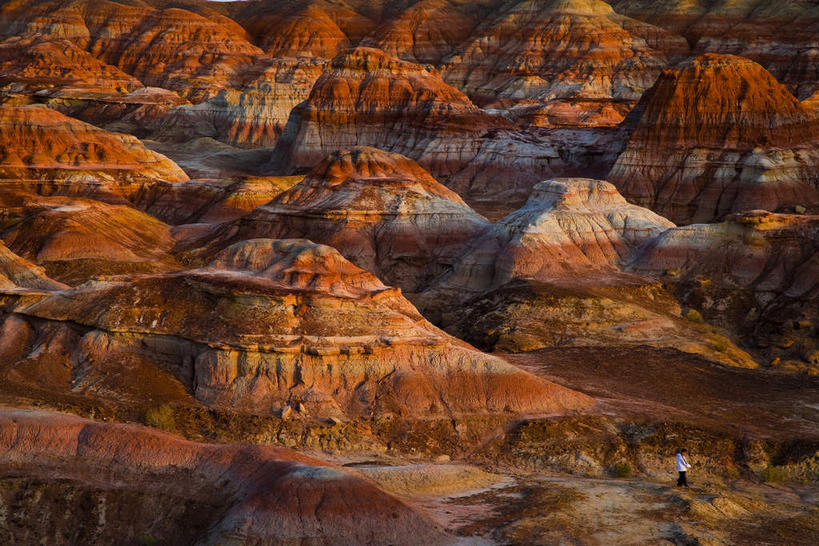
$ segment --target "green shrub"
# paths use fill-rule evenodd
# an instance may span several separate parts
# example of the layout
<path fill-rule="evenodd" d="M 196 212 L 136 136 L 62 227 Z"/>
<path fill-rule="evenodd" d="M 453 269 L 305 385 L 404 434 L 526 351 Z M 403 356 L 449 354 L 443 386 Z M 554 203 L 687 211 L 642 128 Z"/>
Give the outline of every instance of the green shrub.
<path fill-rule="evenodd" d="M 719 352 L 723 352 L 727 351 L 730 345 L 730 341 L 722 335 L 716 335 L 710 340 L 710 344 L 713 349 Z"/>
<path fill-rule="evenodd" d="M 692 322 L 699 323 L 703 323 L 704 320 L 700 312 L 694 309 L 689 309 L 684 315 L 686 319 Z"/>
<path fill-rule="evenodd" d="M 631 466 L 627 463 L 619 463 L 613 467 L 613 474 L 615 478 L 629 478 L 632 474 L 632 470 Z"/>
<path fill-rule="evenodd" d="M 175 427 L 174 409 L 168 404 L 164 404 L 159 406 L 148 409 L 145 414 L 144 421 L 146 425 L 166 431 L 173 431 Z"/>
<path fill-rule="evenodd" d="M 785 481 L 786 477 L 786 470 L 782 467 L 769 464 L 762 472 L 762 478 L 765 482 L 772 483 L 779 483 Z"/>

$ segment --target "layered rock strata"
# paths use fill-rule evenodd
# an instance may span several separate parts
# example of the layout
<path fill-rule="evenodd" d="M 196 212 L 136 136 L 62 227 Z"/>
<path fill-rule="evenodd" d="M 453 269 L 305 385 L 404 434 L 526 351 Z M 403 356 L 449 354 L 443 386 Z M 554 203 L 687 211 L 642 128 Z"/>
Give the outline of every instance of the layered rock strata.
<path fill-rule="evenodd" d="M 0 107 L 0 175 L 4 180 L 3 184 L 13 189 L 26 190 L 47 194 L 87 195 L 108 200 L 121 201 L 146 184 L 161 180 L 175 182 L 187 180 L 187 175 L 175 164 L 164 156 L 148 150 L 134 136 L 110 133 L 93 126 L 68 117 L 44 106 L 4 106 Z"/>
<path fill-rule="evenodd" d="M 18 543 L 43 541 L 56 544 L 68 543 L 66 536 L 85 542 L 144 542 L 148 538 L 173 543 L 226 544 L 253 543 L 261 544 L 345 542 L 349 544 L 398 543 L 449 544 L 452 540 L 432 521 L 367 481 L 340 468 L 284 448 L 196 443 L 140 426 L 103 423 L 52 412 L 6 410 L 0 413 L 0 447 L 4 455 L 0 467 L 3 503 L 29 516 L 0 524 L 0 537 Z M 75 502 L 86 502 L 80 511 Z M 74 517 L 66 526 L 66 518 L 71 513 Z"/>
<path fill-rule="evenodd" d="M 628 203 L 609 182 L 586 179 L 557 179 L 537 184 L 526 206 L 502 219 L 470 243 L 460 260 L 416 300 L 420 308 L 449 331 L 484 348 L 518 351 L 565 345 L 583 345 L 635 343 L 670 345 L 732 364 L 755 366 L 753 360 L 725 340 L 727 356 L 711 350 L 709 337 L 681 320 L 679 305 L 657 280 L 629 274 L 626 269 L 640 253 L 642 248 L 674 225 L 651 211 Z"/>
<path fill-rule="evenodd" d="M 163 370 L 200 402 L 213 407 L 260 414 L 282 413 L 288 406 L 317 417 L 351 418 L 388 415 L 421 416 L 451 416 L 488 413 L 557 412 L 588 405 L 589 398 L 539 379 L 444 334 L 425 320 L 397 289 L 388 288 L 370 274 L 349 263 L 334 249 L 302 240 L 252 240 L 229 247 L 205 268 L 161 275 L 149 275 L 92 282 L 36 300 L 6 298 L 7 325 L 0 346 L 9 347 L 19 368 L 47 357 L 50 366 L 73 368 L 72 391 L 127 399 L 142 386 L 122 381 L 119 394 L 111 394 L 115 375 L 138 373 L 150 378 L 146 370 Z"/>
<path fill-rule="evenodd" d="M 666 231 L 648 246 L 633 266 L 633 270 L 642 274 L 654 275 L 673 287 L 684 304 L 701 312 L 705 318 L 741 335 L 748 345 L 767 357 L 767 362 L 794 360 L 816 367 L 819 363 L 819 347 L 815 338 L 819 321 L 817 300 L 819 296 L 819 217 L 773 214 L 763 210 L 729 216 L 724 222 L 716 224 L 695 224 Z"/>
<path fill-rule="evenodd" d="M 204 244 L 197 254 L 207 255 L 233 242 L 256 237 L 287 238 L 305 238 L 335 247 L 356 265 L 370 271 L 389 284 L 414 292 L 453 263 L 469 240 L 488 226 L 487 221 L 467 206 L 458 195 L 443 186 L 415 162 L 401 155 L 363 146 L 332 154 L 314 169 L 304 180 L 246 216 L 209 232 L 193 245 Z"/>
<path fill-rule="evenodd" d="M 814 211 L 819 205 L 819 178 L 815 172 L 819 160 L 819 123 L 789 92 L 758 64 L 735 56 L 706 54 L 665 72 L 641 101 L 641 115 L 625 149 L 610 172 L 609 178 L 629 200 L 658 212 L 679 223 L 714 221 L 729 213 L 760 208 L 789 211 L 798 206 Z"/>
<path fill-rule="evenodd" d="M 51 277 L 74 285 L 96 276 L 125 273 L 170 271 L 182 267 L 169 253 L 175 243 L 168 225 L 129 206 L 108 204 L 93 200 L 73 198 L 42 198 L 23 210 L 19 221 L 7 229 L 0 231 L 0 236 L 14 252 L 44 267 Z"/>
<path fill-rule="evenodd" d="M 614 103 L 618 101 L 636 101 L 668 64 L 667 54 L 677 56 L 688 51 L 684 40 L 661 29 L 617 14 L 606 2 L 594 0 L 527 0 L 502 5 L 497 15 L 486 20 L 477 28 L 458 54 L 448 59 L 443 71 L 446 81 L 464 91 L 478 104 L 508 107 L 519 103 L 524 106 L 531 102 L 548 103 L 557 99 L 599 99 Z"/>

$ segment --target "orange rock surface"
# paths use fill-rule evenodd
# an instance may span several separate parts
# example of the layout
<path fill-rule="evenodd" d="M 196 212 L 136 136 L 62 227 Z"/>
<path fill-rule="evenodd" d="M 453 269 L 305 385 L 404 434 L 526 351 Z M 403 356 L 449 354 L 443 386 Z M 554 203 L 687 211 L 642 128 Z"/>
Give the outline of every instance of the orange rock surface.
<path fill-rule="evenodd" d="M 113 205 L 87 199 L 69 198 L 48 198 L 23 210 L 21 220 L 8 229 L 0 231 L 0 236 L 14 252 L 46 268 L 50 276 L 71 284 L 82 282 L 96 275 L 132 272 L 165 271 L 177 269 L 181 266 L 169 253 L 174 244 L 169 227 L 156 219 L 126 205 Z"/>
<path fill-rule="evenodd" d="M 458 195 L 443 186 L 415 162 L 401 155 L 363 146 L 331 154 L 302 181 L 246 216 L 207 233 L 192 245 L 204 244 L 197 252 L 206 255 L 235 241 L 258 237 L 287 238 L 305 238 L 335 247 L 355 264 L 374 273 L 386 282 L 414 292 L 454 262 L 470 239 L 487 227 L 487 221 L 467 206 Z"/>
<path fill-rule="evenodd" d="M 626 148 L 619 157 L 609 176 L 626 197 L 681 223 L 711 221 L 733 212 L 762 208 L 775 210 L 803 206 L 810 210 L 819 206 L 819 181 L 815 167 L 819 162 L 819 124 L 788 91 L 757 63 L 734 56 L 706 54 L 665 72 L 641 101 L 639 119 Z"/>
<path fill-rule="evenodd" d="M 90 283 L 34 301 L 7 302 L 8 319 L 18 325 L 6 331 L 0 344 L 18 348 L 16 359 L 21 365 L 44 358 L 50 348 L 52 362 L 72 366 L 71 362 L 87 363 L 74 381 L 74 390 L 113 396 L 95 370 L 118 369 L 126 361 L 134 370 L 155 368 L 180 370 L 177 378 L 202 404 L 236 411 L 269 414 L 301 403 L 310 415 L 325 417 L 463 415 L 497 412 L 557 412 L 589 405 L 588 397 L 531 376 L 496 357 L 486 355 L 436 329 L 395 289 L 384 286 L 378 279 L 348 263 L 336 250 L 307 241 L 256 239 L 227 248 L 205 268 L 161 275 L 137 276 Z M 116 396 L 125 396 L 138 386 L 126 383 Z M 66 321 L 82 326 L 80 331 L 64 330 Z M 75 360 L 63 361 L 59 355 L 70 353 Z M 45 350 L 33 349 L 50 338 Z"/>
<path fill-rule="evenodd" d="M 169 159 L 146 148 L 133 136 L 109 133 L 96 127 L 65 116 L 49 108 L 37 105 L 17 107 L 2 105 L 0 109 L 0 176 L 4 179 L 3 184 L 18 189 L 30 189 L 38 192 L 97 196 L 102 198 L 117 199 L 131 195 L 143 185 L 155 181 L 162 180 L 174 182 L 187 180 L 185 173 Z"/>

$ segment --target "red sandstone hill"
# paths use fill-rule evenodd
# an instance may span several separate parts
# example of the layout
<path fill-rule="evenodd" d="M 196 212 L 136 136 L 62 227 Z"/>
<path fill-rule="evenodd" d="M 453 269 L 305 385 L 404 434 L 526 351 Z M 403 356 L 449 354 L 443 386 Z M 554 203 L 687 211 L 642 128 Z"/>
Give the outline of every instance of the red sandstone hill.
<path fill-rule="evenodd" d="M 240 11 L 237 18 L 248 30 L 258 44 L 270 55 L 276 57 L 312 57 L 330 59 L 345 50 L 358 44 L 361 39 L 372 30 L 375 24 L 372 20 L 340 2 L 330 2 L 323 0 L 307 0 L 303 1 L 264 1 L 255 3 Z"/>
<path fill-rule="evenodd" d="M 183 171 L 169 159 L 146 148 L 133 136 L 111 133 L 63 115 L 47 107 L 34 105 L 18 107 L 2 105 L 0 109 L 0 175 L 5 179 L 4 184 L 20 189 L 30 188 L 43 193 L 57 193 L 100 196 L 104 197 L 128 195 L 142 184 L 157 180 L 176 181 L 188 180 Z"/>
<path fill-rule="evenodd" d="M 400 153 L 418 161 L 435 172 L 451 162 L 462 163 L 464 158 L 474 157 L 476 150 L 476 137 L 492 125 L 507 125 L 503 121 L 492 118 L 473 105 L 464 94 L 443 82 L 438 73 L 432 69 L 391 57 L 376 49 L 359 47 L 334 59 L 329 68 L 316 82 L 308 99 L 294 109 L 276 152 L 277 162 L 295 169 L 311 168 L 333 151 L 360 145 L 372 146 Z"/>
<path fill-rule="evenodd" d="M 731 212 L 760 208 L 785 209 L 800 205 L 812 209 L 819 206 L 819 178 L 815 172 L 819 160 L 819 125 L 814 117 L 762 67 L 752 61 L 729 55 L 706 54 L 665 72 L 641 100 L 641 114 L 627 146 L 616 162 L 609 176 L 627 198 L 680 222 L 711 221 Z"/>
<path fill-rule="evenodd" d="M 228 83 L 244 77 L 244 73 L 262 51 L 247 41 L 247 34 L 237 23 L 215 12 L 206 12 L 202 15 L 184 9 L 172 8 L 160 10 L 137 4 L 128 5 L 104 0 L 84 0 L 67 4 L 56 1 L 36 2 L 7 2 L 0 9 L 0 33 L 5 36 L 35 35 L 41 40 L 67 39 L 103 62 L 139 79 L 143 84 L 171 88 L 192 99 L 213 92 Z"/>
<path fill-rule="evenodd" d="M 526 0 L 502 4 L 495 13 L 482 22 L 455 55 L 447 60 L 443 71 L 446 81 L 462 90 L 479 104 L 504 105 L 524 101 L 548 102 L 569 97 L 614 101 L 635 101 L 653 82 L 668 62 L 667 54 L 678 55 L 688 50 L 684 40 L 656 27 L 619 15 L 605 2 L 598 0 Z"/>
<path fill-rule="evenodd" d="M 48 296 L 16 298 L 11 294 L 1 298 L 5 325 L 0 329 L 5 361 L 15 363 L 11 380 L 59 394 L 72 393 L 128 405 L 148 397 L 171 396 L 184 401 L 233 411 L 268 415 L 299 406 L 312 417 L 362 418 L 394 415 L 412 417 L 559 412 L 588 405 L 590 398 L 540 379 L 454 339 L 428 323 L 397 289 L 385 287 L 377 278 L 349 263 L 334 249 L 307 241 L 256 239 L 229 247 L 204 268 L 159 275 L 130 276 L 92 282 Z"/>
<path fill-rule="evenodd" d="M 488 225 L 485 219 L 468 207 L 458 195 L 443 186 L 415 162 L 401 155 L 366 147 L 357 147 L 330 155 L 302 181 L 244 217 L 217 227 L 186 247 L 204 246 L 194 251 L 200 255 L 212 255 L 214 251 L 240 240 L 259 237 L 282 238 L 305 238 L 334 247 L 355 264 L 374 273 L 387 283 L 411 292 L 416 291 L 454 262 L 468 241 Z"/>
<path fill-rule="evenodd" d="M 378 544 L 448 544 L 453 541 L 434 522 L 364 479 L 324 462 L 279 447 L 196 443 L 140 426 L 104 423 L 53 412 L 3 410 L 0 414 L 0 479 L 3 483 L 2 502 L 30 516 L 3 528 L 11 542 L 67 544 L 66 535 L 84 543 L 139 543 L 149 538 L 167 543 L 225 544 L 230 543 L 276 544 L 312 543 Z M 38 489 L 39 495 L 23 494 Z"/>
<path fill-rule="evenodd" d="M 169 253 L 174 244 L 169 227 L 158 220 L 126 205 L 114 205 L 88 199 L 55 197 L 41 198 L 26 207 L 20 214 L 21 218 L 11 228 L 0 230 L 0 236 L 12 251 L 42 266 L 51 277 L 70 284 L 77 284 L 95 276 L 131 272 L 157 272 L 177 269 L 181 266 Z"/>
<path fill-rule="evenodd" d="M 819 29 L 819 12 L 815 0 L 718 0 L 709 2 L 680 0 L 658 2 L 651 0 L 610 0 L 610 4 L 619 12 L 646 21 L 687 37 L 696 52 L 728 53 L 750 58 L 762 65 L 802 100 L 819 90 L 819 74 L 815 44 Z"/>

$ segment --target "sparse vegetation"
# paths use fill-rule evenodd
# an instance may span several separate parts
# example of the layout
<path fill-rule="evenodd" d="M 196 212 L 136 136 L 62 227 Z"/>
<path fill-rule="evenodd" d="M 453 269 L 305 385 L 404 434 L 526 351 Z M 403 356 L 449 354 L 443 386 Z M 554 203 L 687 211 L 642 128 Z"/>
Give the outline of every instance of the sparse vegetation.
<path fill-rule="evenodd" d="M 632 467 L 627 463 L 620 463 L 613 466 L 612 473 L 615 478 L 626 478 L 631 477 L 632 473 Z"/>
<path fill-rule="evenodd" d="M 145 414 L 144 421 L 146 425 L 166 431 L 171 431 L 175 430 L 175 420 L 173 408 L 169 404 L 164 404 L 159 406 L 148 409 Z"/>
<path fill-rule="evenodd" d="M 704 320 L 700 312 L 695 309 L 689 309 L 684 315 L 686 319 L 692 322 L 697 323 L 704 323 Z"/>
<path fill-rule="evenodd" d="M 710 343 L 711 348 L 719 352 L 723 352 L 727 351 L 730 346 L 730 341 L 724 336 L 717 334 L 711 338 Z"/>
<path fill-rule="evenodd" d="M 784 467 L 769 464 L 767 467 L 762 470 L 762 478 L 765 482 L 772 483 L 780 483 L 784 481 L 786 477 L 786 471 Z"/>

